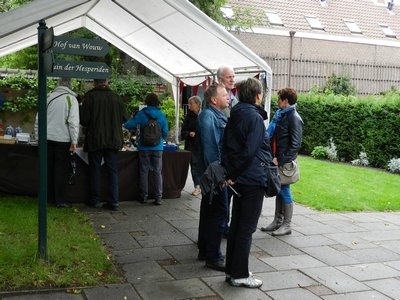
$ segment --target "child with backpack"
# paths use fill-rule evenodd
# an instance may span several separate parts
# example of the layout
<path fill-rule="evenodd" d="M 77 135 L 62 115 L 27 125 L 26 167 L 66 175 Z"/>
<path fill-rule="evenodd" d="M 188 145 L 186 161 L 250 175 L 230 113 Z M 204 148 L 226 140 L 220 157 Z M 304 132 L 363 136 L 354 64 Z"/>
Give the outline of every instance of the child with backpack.
<path fill-rule="evenodd" d="M 139 201 L 142 203 L 146 203 L 149 197 L 148 184 L 148 177 L 150 168 L 154 172 L 155 176 L 154 180 L 155 186 L 155 190 L 150 192 L 154 195 L 154 203 L 157 205 L 161 205 L 162 193 L 162 165 L 163 139 L 167 138 L 168 130 L 168 125 L 166 117 L 159 108 L 160 104 L 160 101 L 156 93 L 149 93 L 145 99 L 145 103 L 147 106 L 138 112 L 129 120 L 123 124 L 123 127 L 129 130 L 140 128 L 140 133 L 137 145 L 139 153 L 139 169 L 140 181 L 139 185 L 140 193 L 140 197 Z"/>

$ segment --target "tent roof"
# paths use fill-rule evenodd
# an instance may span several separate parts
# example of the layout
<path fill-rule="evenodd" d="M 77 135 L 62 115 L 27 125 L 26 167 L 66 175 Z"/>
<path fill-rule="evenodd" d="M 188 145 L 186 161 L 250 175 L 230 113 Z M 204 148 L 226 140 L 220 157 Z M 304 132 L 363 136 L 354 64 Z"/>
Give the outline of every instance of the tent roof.
<path fill-rule="evenodd" d="M 237 74 L 266 72 L 267 82 L 271 80 L 272 73 L 268 64 L 249 49 L 232 35 L 186 0 L 35 0 L 15 10 L 0 14 L 0 57 L 37 43 L 37 30 L 39 19 L 45 19 L 47 27 L 53 27 L 56 36 L 83 27 L 88 29 L 120 49 L 138 61 L 169 82 L 176 83 L 177 79 L 188 78 L 202 78 L 215 75 L 217 68 L 221 65 L 227 65 L 232 66 Z"/>

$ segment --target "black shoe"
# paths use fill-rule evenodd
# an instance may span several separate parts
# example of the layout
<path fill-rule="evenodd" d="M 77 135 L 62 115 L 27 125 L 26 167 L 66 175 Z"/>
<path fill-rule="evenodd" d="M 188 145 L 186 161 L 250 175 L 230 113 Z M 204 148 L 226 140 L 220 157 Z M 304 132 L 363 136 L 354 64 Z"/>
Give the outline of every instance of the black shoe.
<path fill-rule="evenodd" d="M 147 198 L 141 198 L 140 197 L 139 202 L 143 204 L 147 203 Z"/>
<path fill-rule="evenodd" d="M 115 206 L 108 203 L 106 203 L 101 206 L 105 209 L 107 209 L 113 211 L 118 211 L 118 206 Z"/>
<path fill-rule="evenodd" d="M 218 271 L 225 272 L 225 265 L 224 261 L 218 261 L 216 262 L 206 262 L 206 267 L 209 268 L 213 269 Z"/>
<path fill-rule="evenodd" d="M 67 203 L 60 203 L 62 204 L 57 204 L 56 207 L 59 208 L 70 208 L 73 206 L 71 204 Z"/>
<path fill-rule="evenodd" d="M 156 199 L 154 202 L 155 205 L 161 205 L 162 204 L 162 200 L 160 199 Z"/>

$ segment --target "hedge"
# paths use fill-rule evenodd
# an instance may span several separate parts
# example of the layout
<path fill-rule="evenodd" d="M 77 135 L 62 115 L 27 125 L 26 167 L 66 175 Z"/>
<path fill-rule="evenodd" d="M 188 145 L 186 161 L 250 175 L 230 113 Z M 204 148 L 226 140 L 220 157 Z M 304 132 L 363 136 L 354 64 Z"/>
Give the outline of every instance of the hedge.
<path fill-rule="evenodd" d="M 393 93 L 385 96 L 371 96 L 363 98 L 358 98 L 351 96 L 316 94 L 299 94 L 297 109 L 304 122 L 303 139 L 301 153 L 309 155 L 316 146 L 327 146 L 331 137 L 336 145 L 339 159 L 348 162 L 358 158 L 361 151 L 366 152 L 371 166 L 382 168 L 386 168 L 388 161 L 393 158 L 400 158 L 400 94 Z M 272 108 L 276 110 L 276 105 Z"/>

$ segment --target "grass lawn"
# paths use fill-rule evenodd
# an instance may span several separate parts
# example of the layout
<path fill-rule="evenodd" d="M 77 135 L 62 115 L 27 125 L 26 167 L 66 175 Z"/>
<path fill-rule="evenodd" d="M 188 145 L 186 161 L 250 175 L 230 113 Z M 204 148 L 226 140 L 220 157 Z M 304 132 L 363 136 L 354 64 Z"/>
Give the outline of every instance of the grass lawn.
<path fill-rule="evenodd" d="M 306 156 L 299 156 L 298 160 L 300 168 L 300 181 L 290 187 L 291 188 L 295 201 L 318 210 L 339 211 L 400 211 L 400 175 L 395 175 L 382 170 L 355 166 L 348 164 L 319 160 Z"/>
<path fill-rule="evenodd" d="M 48 206 L 47 231 L 48 263 L 38 257 L 38 203 L 36 198 L 11 196 L 0 196 L 0 291 L 35 288 L 60 287 L 76 287 L 122 282 L 122 278 L 114 266 L 101 242 L 96 235 L 87 217 L 76 209 L 58 209 Z"/>

